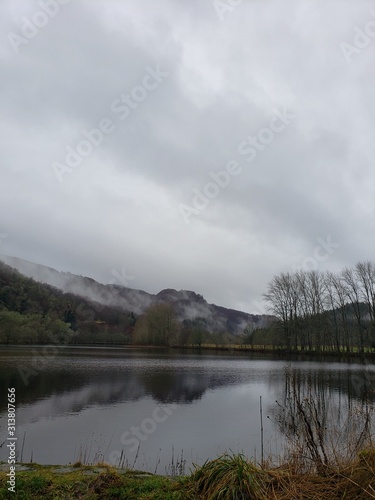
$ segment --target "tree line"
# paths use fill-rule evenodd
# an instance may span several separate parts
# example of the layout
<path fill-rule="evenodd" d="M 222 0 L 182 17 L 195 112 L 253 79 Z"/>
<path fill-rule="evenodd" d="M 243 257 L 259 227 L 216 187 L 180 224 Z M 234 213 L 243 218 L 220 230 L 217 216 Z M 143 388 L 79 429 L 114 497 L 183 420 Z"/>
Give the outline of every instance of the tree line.
<path fill-rule="evenodd" d="M 369 261 L 357 263 L 353 268 L 345 268 L 339 272 L 322 272 L 315 270 L 306 271 L 302 270 L 291 273 L 282 273 L 274 277 L 269 283 L 264 298 L 268 304 L 271 312 L 277 317 L 277 321 L 274 325 L 274 344 L 285 347 L 289 351 L 305 350 L 316 351 L 358 352 L 363 353 L 370 348 L 375 348 L 375 264 Z"/>
<path fill-rule="evenodd" d="M 64 292 L 52 286 L 40 283 L 30 278 L 25 277 L 16 270 L 0 262 L 0 344 L 27 344 L 68 343 L 72 344 L 91 343 L 130 343 L 136 320 L 134 314 L 125 311 L 118 307 L 105 306 L 74 294 Z"/>
<path fill-rule="evenodd" d="M 144 314 L 139 317 L 135 326 L 133 337 L 133 343 L 137 345 L 169 346 L 194 347 L 200 347 L 204 344 L 222 345 L 231 342 L 236 341 L 234 335 L 226 332 L 210 332 L 207 326 L 207 320 L 202 317 L 196 317 L 192 319 L 186 319 L 180 320 L 173 305 L 169 303 L 158 303 L 149 307 Z"/>
<path fill-rule="evenodd" d="M 210 332 L 205 318 L 180 319 L 171 303 L 155 303 L 139 317 L 119 307 L 106 306 L 77 295 L 63 292 L 54 287 L 37 282 L 0 262 L 0 344 L 41 344 L 52 343 L 87 344 L 122 344 L 201 347 L 204 343 L 219 346 L 227 344 L 243 344 L 254 348 L 258 347 L 284 349 L 290 352 L 301 351 L 362 353 L 375 348 L 375 264 L 367 260 L 336 273 L 304 270 L 276 275 L 268 284 L 264 298 L 268 303 L 270 312 L 277 318 L 268 328 L 254 328 L 254 324 L 247 326 L 239 338 L 225 331 Z"/>
<path fill-rule="evenodd" d="M 180 320 L 172 304 L 168 303 L 157 303 L 151 306 L 140 316 L 116 306 L 107 306 L 73 294 L 64 292 L 52 286 L 27 278 L 14 269 L 0 262 L 0 344 L 74 344 L 126 344 L 164 346 L 194 346 L 199 347 L 204 343 L 223 344 L 234 337 L 223 332 L 212 333 L 208 330 L 205 318 L 197 318 Z"/>

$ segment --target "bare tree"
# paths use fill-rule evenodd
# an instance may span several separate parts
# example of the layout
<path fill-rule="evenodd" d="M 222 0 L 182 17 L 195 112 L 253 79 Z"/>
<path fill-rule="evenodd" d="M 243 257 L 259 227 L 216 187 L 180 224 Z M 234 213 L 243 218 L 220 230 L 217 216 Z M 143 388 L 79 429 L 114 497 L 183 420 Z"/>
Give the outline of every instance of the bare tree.
<path fill-rule="evenodd" d="M 360 353 L 364 353 L 365 346 L 375 347 L 375 264 L 369 261 L 357 264 L 354 268 L 346 268 L 338 274 L 329 272 L 323 273 L 316 270 L 306 271 L 301 270 L 293 274 L 289 273 L 282 273 L 274 277 L 268 285 L 264 298 L 269 304 L 271 312 L 278 317 L 283 330 L 284 344 L 290 350 L 304 349 L 307 347 L 311 350 L 332 350 L 341 351 L 343 346 L 347 352 L 353 352 L 354 347 L 358 347 Z"/>
<path fill-rule="evenodd" d="M 335 343 L 337 351 L 340 351 L 342 344 L 348 353 L 350 350 L 350 342 L 349 327 L 347 315 L 347 293 L 340 275 L 331 272 L 327 272 L 325 278 L 327 293 L 327 298 L 329 301 L 329 306 L 333 319 L 335 331 Z"/>
<path fill-rule="evenodd" d="M 361 297 L 361 293 L 359 285 L 357 279 L 356 274 L 354 270 L 350 268 L 345 268 L 342 272 L 342 280 L 345 285 L 345 289 L 347 294 L 347 298 L 352 307 L 353 313 L 356 321 L 357 327 L 357 331 L 358 345 L 360 353 L 364 352 L 363 324 L 362 318 Z"/>
<path fill-rule="evenodd" d="M 271 312 L 282 322 L 286 346 L 288 350 L 291 350 L 292 344 L 292 336 L 291 321 L 293 313 L 292 284 L 292 278 L 290 273 L 282 273 L 274 277 L 268 285 L 267 293 L 264 294 L 264 299 L 269 303 Z"/>
<path fill-rule="evenodd" d="M 311 314 L 311 318 L 315 341 L 316 348 L 320 351 L 325 344 L 325 329 L 322 316 L 325 309 L 324 307 L 326 299 L 325 294 L 325 286 L 323 274 L 315 270 L 307 271 L 307 297 L 309 301 L 309 307 Z"/>
<path fill-rule="evenodd" d="M 373 334 L 374 336 L 375 324 L 374 326 L 375 320 L 375 264 L 369 261 L 357 263 L 355 267 L 355 274 L 357 279 L 359 283 L 361 296 L 367 307 L 370 321 L 369 327 L 369 331 L 367 331 L 367 339 L 370 345 L 373 343 L 374 339 Z"/>

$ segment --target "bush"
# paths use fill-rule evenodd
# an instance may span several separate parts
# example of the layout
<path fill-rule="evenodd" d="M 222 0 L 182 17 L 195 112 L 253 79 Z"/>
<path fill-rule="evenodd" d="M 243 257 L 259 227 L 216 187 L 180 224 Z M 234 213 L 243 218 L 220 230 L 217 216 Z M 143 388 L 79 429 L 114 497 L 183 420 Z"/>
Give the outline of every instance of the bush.
<path fill-rule="evenodd" d="M 269 498 L 267 495 L 267 485 L 270 479 L 264 471 L 246 459 L 242 454 L 234 455 L 225 454 L 220 457 L 212 461 L 206 463 L 195 471 L 191 477 L 192 488 L 199 498 L 210 500 L 261 500 Z"/>

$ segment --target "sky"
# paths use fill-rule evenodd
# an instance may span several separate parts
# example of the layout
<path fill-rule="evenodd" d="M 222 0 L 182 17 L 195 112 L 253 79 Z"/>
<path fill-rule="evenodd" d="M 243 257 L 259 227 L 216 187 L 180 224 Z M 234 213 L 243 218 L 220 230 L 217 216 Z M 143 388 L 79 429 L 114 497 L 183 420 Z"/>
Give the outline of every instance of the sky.
<path fill-rule="evenodd" d="M 257 314 L 267 311 L 261 297 L 274 275 L 299 269 L 338 270 L 362 260 L 374 260 L 375 56 L 375 1 L 276 0 L 2 0 L 0 4 L 0 145 L 1 149 L 0 252 L 108 283 L 113 282 L 154 293 L 166 288 L 193 290 L 203 295 L 208 302 Z"/>

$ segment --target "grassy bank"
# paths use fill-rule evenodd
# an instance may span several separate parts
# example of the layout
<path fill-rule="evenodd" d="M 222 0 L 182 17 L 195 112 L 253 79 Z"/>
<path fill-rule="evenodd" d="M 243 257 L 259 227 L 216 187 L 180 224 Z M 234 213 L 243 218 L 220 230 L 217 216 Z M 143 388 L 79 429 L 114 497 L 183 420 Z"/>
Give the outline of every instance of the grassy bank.
<path fill-rule="evenodd" d="M 107 499 L 167 500 L 184 498 L 182 490 L 179 491 L 175 488 L 180 486 L 180 481 L 174 481 L 165 477 L 133 471 L 123 471 L 101 464 L 97 466 L 69 466 L 65 467 L 55 466 L 43 466 L 35 464 L 23 464 L 16 473 L 16 480 L 15 493 L 8 491 L 7 476 L 6 470 L 0 471 L 0 499 L 21 499 L 50 500 L 80 499 L 84 500 Z"/>
<path fill-rule="evenodd" d="M 193 500 L 197 499 L 214 500 L 224 499 L 239 500 L 251 499 L 258 500 L 288 500 L 292 499 L 353 500 L 375 499 L 375 448 L 369 448 L 361 451 L 352 461 L 333 468 L 326 466 L 318 471 L 306 471 L 297 458 L 279 467 L 259 466 L 249 461 L 242 455 L 224 455 L 199 467 L 189 476 L 178 478 L 171 478 L 127 470 L 118 470 L 103 464 L 96 466 L 84 466 L 80 465 L 64 467 L 26 464 L 16 472 L 16 493 L 7 492 L 7 466 L 3 465 L 0 474 L 0 500 L 9 498 L 42 500 L 57 499 L 80 499 L 84 500 L 105 499 L 150 500 Z"/>

